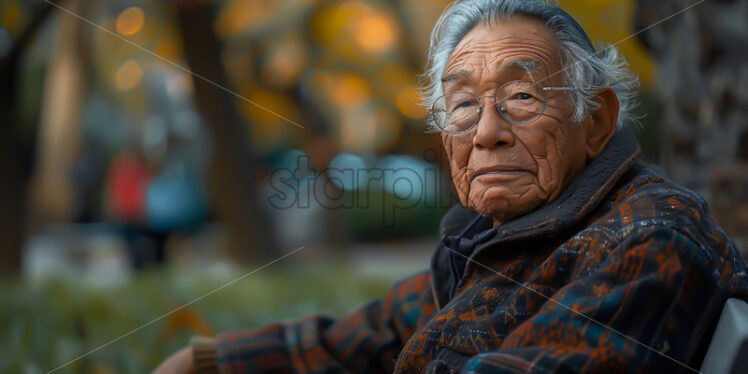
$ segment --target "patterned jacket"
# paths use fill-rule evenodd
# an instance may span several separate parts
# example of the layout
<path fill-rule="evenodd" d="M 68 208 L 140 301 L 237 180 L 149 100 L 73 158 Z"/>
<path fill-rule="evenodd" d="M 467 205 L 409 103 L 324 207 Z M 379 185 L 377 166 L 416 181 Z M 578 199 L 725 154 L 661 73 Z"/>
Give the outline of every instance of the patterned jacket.
<path fill-rule="evenodd" d="M 255 331 L 228 333 L 217 338 L 215 352 L 221 373 L 543 373 L 688 372 L 699 367 L 726 298 L 748 296 L 748 273 L 735 245 L 715 223 L 702 197 L 674 184 L 657 171 L 635 160 L 640 148 L 629 129 L 616 135 L 597 159 L 593 160 L 557 200 L 521 217 L 493 229 L 490 219 L 455 206 L 442 220 L 442 237 L 428 270 L 396 283 L 384 298 L 369 303 L 340 320 L 314 315 L 297 321 L 273 324 Z"/>

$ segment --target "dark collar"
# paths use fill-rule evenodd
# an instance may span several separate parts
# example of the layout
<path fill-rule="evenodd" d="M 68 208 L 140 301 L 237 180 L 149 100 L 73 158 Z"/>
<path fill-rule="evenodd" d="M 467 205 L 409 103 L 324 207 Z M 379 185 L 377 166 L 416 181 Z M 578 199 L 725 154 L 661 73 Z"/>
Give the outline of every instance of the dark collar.
<path fill-rule="evenodd" d="M 632 130 L 624 129 L 615 135 L 597 158 L 590 162 L 579 177 L 572 181 L 556 200 L 514 220 L 480 233 L 482 239 L 468 255 L 471 259 L 490 248 L 518 240 L 537 239 L 552 237 L 577 223 L 592 211 L 610 191 L 623 174 L 632 167 L 640 151 L 638 143 Z M 450 250 L 441 241 L 432 258 L 431 266 L 433 287 L 440 308 L 449 300 L 448 296 L 454 277 L 447 276 Z M 459 205 L 451 209 L 442 220 L 442 234 L 447 235 L 455 235 L 463 230 L 478 214 Z"/>
<path fill-rule="evenodd" d="M 520 239 L 524 240 L 528 239 L 553 236 L 577 223 L 592 211 L 610 191 L 623 174 L 633 166 L 636 158 L 640 152 L 640 147 L 632 130 L 625 129 L 613 137 L 598 157 L 587 165 L 580 176 L 570 183 L 556 200 L 529 213 L 495 228 L 497 232 L 496 236 L 485 243 L 484 247 Z M 473 255 L 477 255 L 478 250 Z"/>

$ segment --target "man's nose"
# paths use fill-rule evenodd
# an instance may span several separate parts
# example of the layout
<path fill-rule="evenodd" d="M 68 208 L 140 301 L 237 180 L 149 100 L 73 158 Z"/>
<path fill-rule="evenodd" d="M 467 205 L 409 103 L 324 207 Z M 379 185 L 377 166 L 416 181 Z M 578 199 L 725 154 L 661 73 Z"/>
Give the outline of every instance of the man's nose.
<path fill-rule="evenodd" d="M 503 118 L 499 113 L 499 107 L 489 98 L 486 103 L 483 113 L 477 125 L 475 136 L 473 138 L 473 146 L 476 148 L 492 148 L 502 146 L 506 146 L 510 147 L 514 145 L 516 139 L 512 129 L 512 125 Z"/>

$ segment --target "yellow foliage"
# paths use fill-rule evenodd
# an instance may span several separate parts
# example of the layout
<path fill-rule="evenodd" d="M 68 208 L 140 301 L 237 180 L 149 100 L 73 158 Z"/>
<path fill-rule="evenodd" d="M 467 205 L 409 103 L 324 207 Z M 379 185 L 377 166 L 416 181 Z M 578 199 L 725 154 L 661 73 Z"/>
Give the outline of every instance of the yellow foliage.
<path fill-rule="evenodd" d="M 585 29 L 594 43 L 598 41 L 615 45 L 630 64 L 631 71 L 639 75 L 642 85 L 646 87 L 652 84 L 654 64 L 648 53 L 633 34 L 637 32 L 633 28 L 633 18 L 635 7 L 634 0 L 567 0 L 558 2 L 562 8 L 574 17 Z"/>

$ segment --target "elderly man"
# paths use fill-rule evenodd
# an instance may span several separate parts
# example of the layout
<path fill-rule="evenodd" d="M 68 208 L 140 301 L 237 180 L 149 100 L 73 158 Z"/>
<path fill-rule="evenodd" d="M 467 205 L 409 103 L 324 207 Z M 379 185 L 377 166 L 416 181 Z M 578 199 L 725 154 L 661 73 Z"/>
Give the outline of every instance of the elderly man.
<path fill-rule="evenodd" d="M 725 299 L 748 294 L 747 266 L 726 234 L 715 224 L 704 201 L 692 192 L 673 184 L 659 172 L 636 161 L 639 148 L 626 123 L 631 122 L 636 83 L 613 48 L 595 50 L 581 26 L 559 8 L 539 1 L 521 0 L 465 0 L 451 5 L 439 19 L 432 34 L 425 91 L 431 112 L 430 124 L 441 134 L 461 203 L 442 218 L 442 238 L 433 256 L 430 270 L 398 282 L 382 300 L 373 301 L 339 321 L 315 315 L 295 322 L 273 324 L 254 331 L 224 334 L 216 339 L 202 339 L 165 362 L 159 370 L 164 372 L 281 373 L 426 373 L 684 372 L 698 368 Z"/>

